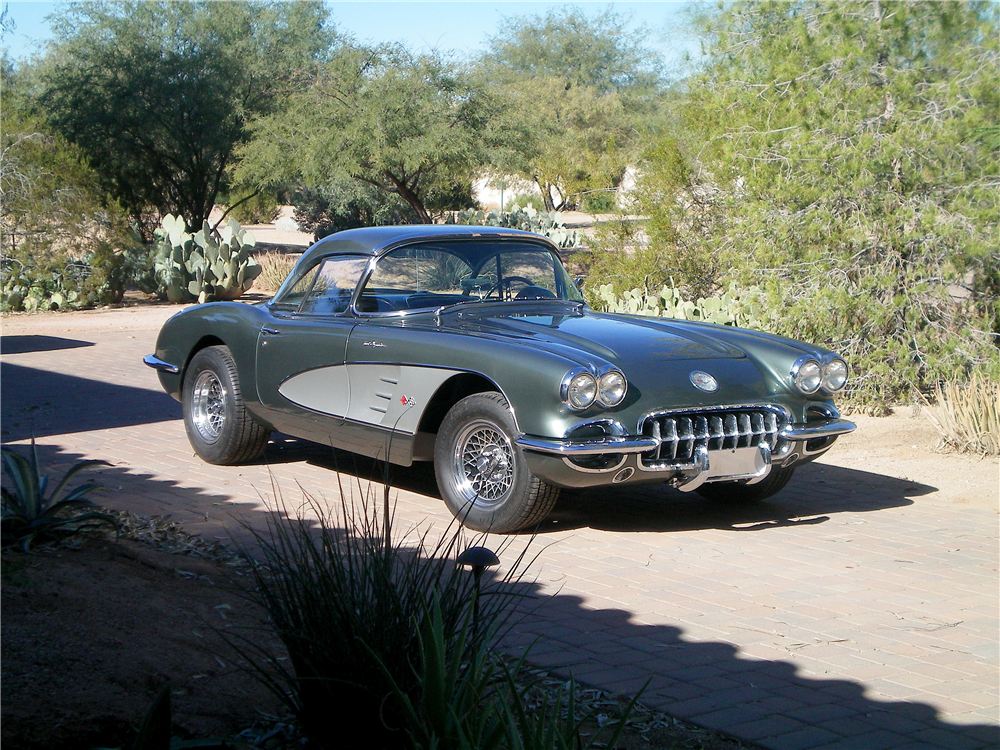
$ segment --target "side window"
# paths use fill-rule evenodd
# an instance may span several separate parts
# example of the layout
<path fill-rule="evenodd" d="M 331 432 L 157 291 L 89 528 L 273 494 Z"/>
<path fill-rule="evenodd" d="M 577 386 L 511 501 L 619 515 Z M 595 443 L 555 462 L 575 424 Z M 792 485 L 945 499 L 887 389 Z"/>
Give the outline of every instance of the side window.
<path fill-rule="evenodd" d="M 299 309 L 299 313 L 321 315 L 342 313 L 347 310 L 352 296 L 365 269 L 368 261 L 367 257 L 351 256 L 336 256 L 323 259 Z M 298 285 L 289 291 L 294 293 Z"/>
<path fill-rule="evenodd" d="M 278 298 L 272 302 L 272 306 L 285 311 L 293 311 L 298 309 L 302 301 L 308 294 L 316 279 L 320 264 L 317 263 L 305 273 L 301 277 L 294 285 L 289 288 Z"/>

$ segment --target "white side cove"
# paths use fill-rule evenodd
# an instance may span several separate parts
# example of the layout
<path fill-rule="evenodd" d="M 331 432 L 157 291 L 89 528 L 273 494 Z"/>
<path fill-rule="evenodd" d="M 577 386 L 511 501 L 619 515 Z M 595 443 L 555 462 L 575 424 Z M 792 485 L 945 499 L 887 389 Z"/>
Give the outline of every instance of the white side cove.
<path fill-rule="evenodd" d="M 447 369 L 402 366 L 385 364 L 351 364 L 321 368 L 298 374 L 284 382 L 278 389 L 279 394 L 294 403 L 310 410 L 367 424 L 377 425 L 408 434 L 414 434 L 427 403 L 440 386 L 459 371 Z"/>

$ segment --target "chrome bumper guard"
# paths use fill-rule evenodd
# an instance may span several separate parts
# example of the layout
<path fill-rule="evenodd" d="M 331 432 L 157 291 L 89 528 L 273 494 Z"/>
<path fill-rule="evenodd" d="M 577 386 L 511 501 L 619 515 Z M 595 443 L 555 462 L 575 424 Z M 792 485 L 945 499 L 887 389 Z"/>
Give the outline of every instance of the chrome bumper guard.
<path fill-rule="evenodd" d="M 831 419 L 818 422 L 813 422 L 803 426 L 788 425 L 780 431 L 780 437 L 790 441 L 801 441 L 833 436 L 852 432 L 856 429 L 856 425 L 848 420 L 840 419 Z"/>
<path fill-rule="evenodd" d="M 159 371 L 163 371 L 173 374 L 177 374 L 181 368 L 158 358 L 154 354 L 144 356 L 143 360 L 144 364 Z"/>

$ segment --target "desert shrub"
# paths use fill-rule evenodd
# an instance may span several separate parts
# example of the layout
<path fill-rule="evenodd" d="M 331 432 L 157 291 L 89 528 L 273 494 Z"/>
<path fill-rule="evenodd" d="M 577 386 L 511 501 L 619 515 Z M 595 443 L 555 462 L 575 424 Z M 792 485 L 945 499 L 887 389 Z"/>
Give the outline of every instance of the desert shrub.
<path fill-rule="evenodd" d="M 62 541 L 78 534 L 104 526 L 116 527 L 115 518 L 99 511 L 85 496 L 101 487 L 93 482 L 87 482 L 67 491 L 67 486 L 77 474 L 93 466 L 108 464 L 100 460 L 90 460 L 79 462 L 69 469 L 49 492 L 50 476 L 43 473 L 39 464 L 34 438 L 27 458 L 8 448 L 2 449 L 2 462 L 9 485 L 0 488 L 0 528 L 2 532 L 2 546 L 20 545 L 27 553 L 34 545 Z"/>
<path fill-rule="evenodd" d="M 300 256 L 296 254 L 269 251 L 264 253 L 260 253 L 255 256 L 255 260 L 261 266 L 261 272 L 255 281 L 256 288 L 263 293 L 275 293 L 286 278 Z"/>
<path fill-rule="evenodd" d="M 237 299 L 250 288 L 261 271 L 260 265 L 249 255 L 256 242 L 252 234 L 244 230 L 231 218 L 220 232 L 213 232 L 206 221 L 201 230 L 193 235 L 187 232 L 182 218 L 169 215 L 162 219 L 161 227 L 155 231 L 156 241 L 152 249 L 157 292 L 171 302 L 200 302 Z"/>
<path fill-rule="evenodd" d="M 265 532 L 252 532 L 264 564 L 256 570 L 253 598 L 268 612 L 275 633 L 279 636 L 288 655 L 289 669 L 271 653 L 249 653 L 249 642 L 235 644 L 254 665 L 253 670 L 290 708 L 311 740 L 321 747 L 339 747 L 343 739 L 342 723 L 329 720 L 332 706 L 353 725 L 366 727 L 372 747 L 406 746 L 403 695 L 416 704 L 423 679 L 417 662 L 428 613 L 435 611 L 435 637 L 441 637 L 449 659 L 457 652 L 468 652 L 462 659 L 479 659 L 466 649 L 475 587 L 472 575 L 456 569 L 456 556 L 467 546 L 463 531 L 451 527 L 436 541 L 426 534 L 396 535 L 387 488 L 380 502 L 371 492 L 355 499 L 341 486 L 340 499 L 330 506 L 306 494 L 302 508 L 317 519 L 316 525 L 281 504 Z M 508 620 L 526 560 L 519 555 L 502 577 L 485 585 L 480 598 L 480 620 L 494 633 Z"/>
<path fill-rule="evenodd" d="M 248 197 L 237 193 L 226 196 L 220 202 L 232 208 L 227 215 L 243 225 L 271 224 L 278 216 L 280 208 L 278 197 L 273 191 L 261 191 Z"/>
<path fill-rule="evenodd" d="M 586 192 L 581 197 L 581 209 L 590 213 L 598 213 L 605 214 L 617 211 L 617 190 L 613 189 L 605 189 Z"/>
<path fill-rule="evenodd" d="M 925 398 L 924 413 L 939 432 L 941 438 L 940 449 L 991 455 L 1000 455 L 1000 381 L 975 374 L 967 382 L 953 381 L 938 385 L 935 390 L 933 402 Z"/>
<path fill-rule="evenodd" d="M 754 328 L 759 326 L 760 307 L 755 300 L 758 295 L 757 290 L 749 290 L 744 294 L 734 283 L 723 295 L 699 298 L 695 301 L 687 300 L 676 287 L 664 285 L 657 294 L 637 288 L 616 295 L 613 284 L 600 285 L 596 290 L 599 308 L 609 312 L 700 321 L 718 324 Z"/>
<path fill-rule="evenodd" d="M 303 230 L 313 232 L 314 238 L 318 240 L 335 232 L 353 228 L 415 223 L 417 219 L 414 210 L 398 197 L 351 179 L 336 180 L 324 188 L 303 188 L 295 193 L 293 199 L 295 220 Z"/>

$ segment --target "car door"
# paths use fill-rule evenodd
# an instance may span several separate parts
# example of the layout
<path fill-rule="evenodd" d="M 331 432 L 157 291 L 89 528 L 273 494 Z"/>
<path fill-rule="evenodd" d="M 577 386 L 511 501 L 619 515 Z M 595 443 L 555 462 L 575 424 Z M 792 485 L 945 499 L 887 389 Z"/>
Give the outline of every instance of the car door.
<path fill-rule="evenodd" d="M 343 255 L 324 258 L 302 274 L 299 280 L 269 306 L 270 317 L 258 333 L 256 368 L 258 397 L 270 421 L 276 429 L 298 436 L 330 444 L 348 412 L 350 401 L 350 386 L 345 365 L 347 342 L 356 321 L 350 310 L 350 300 L 368 262 L 367 256 Z"/>

